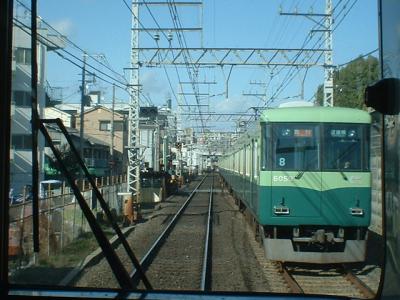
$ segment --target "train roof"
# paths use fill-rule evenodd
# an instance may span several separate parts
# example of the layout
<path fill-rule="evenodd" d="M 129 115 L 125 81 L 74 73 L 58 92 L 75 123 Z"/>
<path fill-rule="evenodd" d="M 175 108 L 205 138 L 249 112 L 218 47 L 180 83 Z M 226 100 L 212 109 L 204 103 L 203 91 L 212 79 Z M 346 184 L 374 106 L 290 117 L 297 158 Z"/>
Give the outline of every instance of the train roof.
<path fill-rule="evenodd" d="M 353 123 L 371 123 L 371 117 L 368 112 L 356 109 L 340 107 L 284 107 L 280 108 L 267 109 L 260 115 L 260 122 L 316 122 Z"/>

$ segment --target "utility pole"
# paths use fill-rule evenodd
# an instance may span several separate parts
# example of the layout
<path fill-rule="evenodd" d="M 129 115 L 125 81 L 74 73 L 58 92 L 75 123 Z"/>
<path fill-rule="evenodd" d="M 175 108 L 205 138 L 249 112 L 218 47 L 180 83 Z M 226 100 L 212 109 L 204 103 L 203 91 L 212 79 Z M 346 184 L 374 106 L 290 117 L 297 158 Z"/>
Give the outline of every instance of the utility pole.
<path fill-rule="evenodd" d="M 333 64 L 332 35 L 333 13 L 332 4 L 332 0 L 326 0 L 325 5 L 325 13 L 302 13 L 296 12 L 292 13 L 286 12 L 280 12 L 280 15 L 295 16 L 302 16 L 312 21 L 322 28 L 313 30 L 312 29 L 311 33 L 318 32 L 323 32 L 325 37 L 325 50 L 324 54 L 325 58 L 324 69 L 324 93 L 323 106 L 334 106 L 333 93 L 333 75 L 334 69 Z M 314 19 L 319 17 L 321 17 L 325 19 L 324 25 Z"/>
<path fill-rule="evenodd" d="M 115 105 L 115 84 L 113 84 L 113 88 L 112 107 L 112 112 L 111 129 L 110 127 L 111 135 L 111 140 L 110 153 L 110 157 L 112 173 L 111 175 L 114 175 L 115 167 L 114 148 L 114 121 L 115 115 L 114 117 Z"/>
<path fill-rule="evenodd" d="M 80 118 L 80 155 L 82 160 L 84 160 L 84 109 L 86 97 L 86 62 L 87 54 L 85 53 L 84 52 L 83 59 L 82 75 L 81 82 L 81 97 Z"/>
<path fill-rule="evenodd" d="M 182 105 L 178 105 L 178 108 L 176 117 L 177 123 L 176 121 L 177 130 L 176 139 L 179 143 L 181 141 L 182 137 L 182 130 L 183 132 L 182 123 Z M 178 91 L 180 87 L 181 92 L 179 93 L 178 94 L 177 98 L 179 103 L 182 103 L 182 96 L 183 94 L 182 85 L 178 85 Z"/>

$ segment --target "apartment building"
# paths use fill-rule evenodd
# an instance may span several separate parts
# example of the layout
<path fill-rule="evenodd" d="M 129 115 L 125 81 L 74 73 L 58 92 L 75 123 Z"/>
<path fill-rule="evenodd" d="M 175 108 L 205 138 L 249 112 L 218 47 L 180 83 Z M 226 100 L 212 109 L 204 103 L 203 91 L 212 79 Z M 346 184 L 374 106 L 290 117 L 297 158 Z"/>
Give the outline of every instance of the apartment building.
<path fill-rule="evenodd" d="M 15 25 L 13 31 L 13 58 L 12 69 L 13 73 L 12 88 L 11 144 L 12 149 L 10 155 L 11 159 L 10 172 L 10 186 L 16 194 L 22 193 L 23 188 L 32 184 L 32 138 L 31 121 L 32 117 L 31 100 L 31 67 L 32 63 L 30 29 L 25 23 L 25 19 L 20 20 L 16 19 Z M 56 50 L 65 47 L 65 42 L 63 37 L 48 33 L 47 29 L 39 26 L 38 31 L 37 57 L 38 73 L 38 83 L 37 87 L 38 101 L 38 109 L 40 117 L 43 117 L 44 109 L 46 101 L 46 60 L 47 52 Z M 43 180 L 44 176 L 44 138 L 39 134 L 38 147 L 39 173 L 39 180 Z"/>

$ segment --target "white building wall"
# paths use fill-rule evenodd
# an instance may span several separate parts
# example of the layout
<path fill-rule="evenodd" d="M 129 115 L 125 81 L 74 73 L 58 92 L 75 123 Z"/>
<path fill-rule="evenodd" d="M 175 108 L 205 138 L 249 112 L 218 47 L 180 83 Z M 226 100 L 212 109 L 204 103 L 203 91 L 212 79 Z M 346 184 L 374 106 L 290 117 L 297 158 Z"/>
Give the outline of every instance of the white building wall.
<path fill-rule="evenodd" d="M 16 194 L 22 193 L 25 186 L 32 185 L 32 173 L 31 122 L 32 117 L 31 114 L 31 62 L 27 61 L 23 62 L 17 62 L 16 56 L 18 49 L 23 48 L 30 52 L 31 46 L 31 40 L 30 35 L 18 27 L 14 27 L 13 36 L 13 48 L 14 54 L 13 69 L 12 94 L 13 107 L 11 127 L 11 149 L 10 182 L 10 186 Z M 45 93 L 46 63 L 45 65 L 47 48 L 44 44 L 39 43 L 37 49 L 38 79 L 37 93 L 38 97 L 38 107 L 39 117 L 43 119 L 45 103 Z M 39 180 L 43 180 L 44 176 L 44 137 L 39 133 L 38 146 L 39 174 Z M 21 101 L 22 98 L 26 100 Z"/>
<path fill-rule="evenodd" d="M 65 127 L 71 127 L 71 115 L 67 113 L 52 107 L 47 107 L 49 108 L 45 108 L 45 112 L 44 115 L 46 119 L 53 119 L 57 118 L 61 119 Z"/>

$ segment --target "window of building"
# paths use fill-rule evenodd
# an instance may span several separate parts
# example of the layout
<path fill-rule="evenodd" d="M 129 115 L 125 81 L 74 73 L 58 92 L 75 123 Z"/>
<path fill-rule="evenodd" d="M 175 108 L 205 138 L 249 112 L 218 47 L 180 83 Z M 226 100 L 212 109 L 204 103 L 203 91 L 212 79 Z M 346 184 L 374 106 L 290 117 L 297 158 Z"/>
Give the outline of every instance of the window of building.
<path fill-rule="evenodd" d="M 17 48 L 15 51 L 15 58 L 17 63 L 22 64 L 27 64 L 27 65 L 31 64 L 31 49 L 27 48 Z"/>
<path fill-rule="evenodd" d="M 105 120 L 103 121 L 99 121 L 99 130 L 102 131 L 111 131 L 111 121 Z M 114 131 L 123 131 L 124 129 L 124 122 L 122 121 L 114 121 Z"/>
<path fill-rule="evenodd" d="M 99 124 L 99 130 L 102 131 L 110 131 L 111 129 L 111 122 L 109 121 L 100 121 Z"/>
<path fill-rule="evenodd" d="M 31 105 L 31 96 L 29 92 L 25 91 L 14 91 L 13 94 L 13 102 L 14 102 L 16 106 L 25 107 L 30 107 Z"/>
<path fill-rule="evenodd" d="M 124 122 L 122 121 L 115 121 L 114 124 L 114 131 L 123 131 L 124 129 Z"/>
<path fill-rule="evenodd" d="M 31 150 L 32 148 L 32 139 L 31 135 L 17 134 L 12 136 L 12 147 L 17 150 Z"/>

